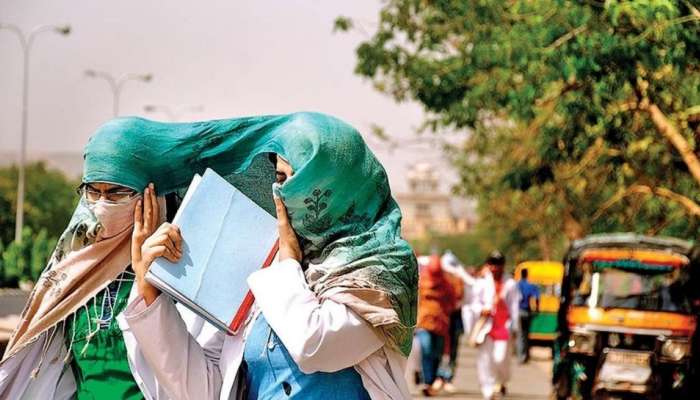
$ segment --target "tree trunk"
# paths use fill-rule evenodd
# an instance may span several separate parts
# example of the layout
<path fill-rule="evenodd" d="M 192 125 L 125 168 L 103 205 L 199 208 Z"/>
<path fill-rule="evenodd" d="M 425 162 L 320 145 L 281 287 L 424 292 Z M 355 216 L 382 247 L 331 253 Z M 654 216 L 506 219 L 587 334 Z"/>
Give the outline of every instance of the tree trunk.
<path fill-rule="evenodd" d="M 552 254 L 551 247 L 551 246 L 548 239 L 544 233 L 540 233 L 538 236 L 538 244 L 540 248 L 540 251 L 542 260 L 547 260 L 547 261 L 552 259 L 551 252 Z"/>
<path fill-rule="evenodd" d="M 564 232 L 567 238 L 571 241 L 582 238 L 584 235 L 584 228 L 580 222 L 575 219 L 571 213 L 567 209 L 563 216 L 563 220 Z"/>
<path fill-rule="evenodd" d="M 650 103 L 642 108 L 648 112 L 658 132 L 663 136 L 674 146 L 681 156 L 695 180 L 700 184 L 700 161 L 685 137 L 681 134 L 675 126 L 654 103 Z"/>

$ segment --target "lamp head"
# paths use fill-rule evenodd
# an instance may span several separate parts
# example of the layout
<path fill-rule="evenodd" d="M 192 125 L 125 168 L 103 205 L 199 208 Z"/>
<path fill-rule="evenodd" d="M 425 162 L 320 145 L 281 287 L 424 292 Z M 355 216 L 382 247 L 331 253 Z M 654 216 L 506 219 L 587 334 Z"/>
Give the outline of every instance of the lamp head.
<path fill-rule="evenodd" d="M 67 25 L 63 25 L 57 26 L 53 29 L 58 33 L 59 33 L 63 35 L 69 35 L 71 32 L 71 26 L 66 24 Z"/>

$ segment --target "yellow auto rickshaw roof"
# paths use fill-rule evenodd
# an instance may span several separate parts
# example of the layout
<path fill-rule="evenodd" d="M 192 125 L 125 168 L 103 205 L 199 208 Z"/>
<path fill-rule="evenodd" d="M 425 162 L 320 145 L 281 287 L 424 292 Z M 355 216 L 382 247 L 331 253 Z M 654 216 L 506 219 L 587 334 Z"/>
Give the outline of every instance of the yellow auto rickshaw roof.
<path fill-rule="evenodd" d="M 518 264 L 514 273 L 515 279 L 520 279 L 520 271 L 524 268 L 528 270 L 528 281 L 535 283 L 546 285 L 550 285 L 558 283 L 561 283 L 564 271 L 563 263 L 551 261 L 525 261 Z"/>

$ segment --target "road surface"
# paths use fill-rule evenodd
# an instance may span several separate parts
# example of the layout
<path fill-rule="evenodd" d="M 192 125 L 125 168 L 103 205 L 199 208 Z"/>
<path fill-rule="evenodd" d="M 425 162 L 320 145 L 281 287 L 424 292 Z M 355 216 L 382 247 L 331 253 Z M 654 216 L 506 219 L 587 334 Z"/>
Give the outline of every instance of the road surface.
<path fill-rule="evenodd" d="M 508 388 L 508 393 L 505 399 L 520 400 L 545 400 L 549 399 L 551 376 L 551 352 L 545 348 L 533 348 L 531 354 L 531 361 L 526 365 L 518 365 L 513 356 L 512 378 Z M 462 345 L 460 349 L 458 368 L 454 382 L 458 392 L 453 394 L 443 393 L 430 399 L 473 400 L 478 400 L 482 399 L 477 378 L 475 364 L 477 351 L 466 346 Z M 416 387 L 410 382 L 411 389 L 415 399 L 423 398 Z"/>

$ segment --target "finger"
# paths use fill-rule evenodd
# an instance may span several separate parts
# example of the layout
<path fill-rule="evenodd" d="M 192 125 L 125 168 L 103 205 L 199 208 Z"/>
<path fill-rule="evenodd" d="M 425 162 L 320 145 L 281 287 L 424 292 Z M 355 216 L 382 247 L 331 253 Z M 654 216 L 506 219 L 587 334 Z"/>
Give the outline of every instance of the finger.
<path fill-rule="evenodd" d="M 178 251 L 182 252 L 182 237 L 178 227 L 174 225 L 169 225 L 169 229 L 166 232 Z"/>
<path fill-rule="evenodd" d="M 275 207 L 276 205 L 276 211 L 278 222 L 288 224 L 288 216 L 286 208 L 284 204 L 280 198 L 278 197 L 274 197 Z"/>
<path fill-rule="evenodd" d="M 173 263 L 177 263 L 181 258 L 181 255 L 170 252 L 172 251 L 167 250 L 163 255 L 164 258 Z"/>
<path fill-rule="evenodd" d="M 160 208 L 158 204 L 157 197 L 155 190 L 154 184 L 150 183 L 149 185 L 150 191 L 149 190 L 150 196 L 151 206 L 153 217 L 153 222 L 154 226 L 160 222 Z"/>
<path fill-rule="evenodd" d="M 145 238 L 142 234 L 142 227 L 143 219 L 142 208 L 142 204 L 141 200 L 138 200 L 134 210 L 134 227 L 132 233 L 131 250 L 132 256 L 132 260 L 141 260 L 141 247 Z"/>
<path fill-rule="evenodd" d="M 161 241 L 166 238 L 169 239 L 169 242 L 173 247 L 176 252 L 182 252 L 182 237 L 180 234 L 180 228 L 168 222 L 165 222 L 161 224 L 153 235 L 154 239 Z"/>
<path fill-rule="evenodd" d="M 144 191 L 144 228 L 149 234 L 153 232 L 154 225 L 153 218 L 152 205 L 149 198 L 151 190 L 149 185 Z"/>
<path fill-rule="evenodd" d="M 178 262 L 181 257 L 180 255 L 174 253 L 167 248 L 167 246 L 161 245 L 156 245 L 158 246 L 151 247 L 149 253 L 150 259 L 154 260 L 159 257 L 163 257 L 169 261 L 174 263 Z"/>
<path fill-rule="evenodd" d="M 162 245 L 157 245 L 155 246 L 149 247 L 148 251 L 148 255 L 151 260 L 154 260 L 155 258 L 163 256 L 168 250 L 166 246 Z"/>
<path fill-rule="evenodd" d="M 143 221 L 143 213 L 142 200 L 138 200 L 136 205 L 134 209 L 134 230 L 137 232 L 141 230 L 142 229 Z"/>
<path fill-rule="evenodd" d="M 175 243 L 171 240 L 167 233 L 162 233 L 156 237 L 154 242 L 153 245 L 156 246 L 163 245 L 167 247 L 169 251 L 170 251 L 174 254 L 177 254 L 181 252 L 176 248 L 176 247 Z"/>

